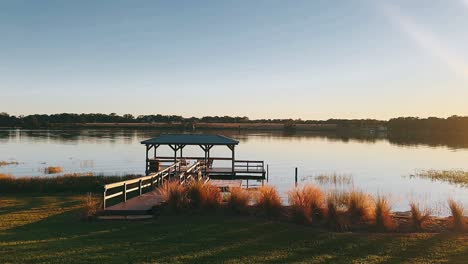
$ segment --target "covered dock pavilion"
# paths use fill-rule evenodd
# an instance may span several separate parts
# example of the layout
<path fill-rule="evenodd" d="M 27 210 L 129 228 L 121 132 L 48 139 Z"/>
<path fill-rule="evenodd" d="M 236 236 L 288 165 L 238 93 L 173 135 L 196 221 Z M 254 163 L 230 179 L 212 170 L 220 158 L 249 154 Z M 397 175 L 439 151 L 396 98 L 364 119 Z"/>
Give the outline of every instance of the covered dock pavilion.
<path fill-rule="evenodd" d="M 146 175 L 157 172 L 167 164 L 172 164 L 180 161 L 182 165 L 186 164 L 191 160 L 202 163 L 202 171 L 205 176 L 214 179 L 249 179 L 264 180 L 266 174 L 263 161 L 242 160 L 236 160 L 235 153 L 235 149 L 239 141 L 225 136 L 219 135 L 195 134 L 165 134 L 140 142 L 146 146 L 146 162 L 145 169 Z M 221 147 L 223 146 L 228 147 L 231 152 L 230 157 L 213 157 L 210 152 L 213 147 Z M 205 155 L 202 156 L 184 156 L 183 151 L 186 146 L 199 146 Z M 158 156 L 157 148 L 164 145 L 169 146 L 174 152 L 174 156 Z M 230 161 L 230 167 L 219 167 L 213 166 L 215 161 Z M 153 150 L 152 155 L 149 153 Z"/>

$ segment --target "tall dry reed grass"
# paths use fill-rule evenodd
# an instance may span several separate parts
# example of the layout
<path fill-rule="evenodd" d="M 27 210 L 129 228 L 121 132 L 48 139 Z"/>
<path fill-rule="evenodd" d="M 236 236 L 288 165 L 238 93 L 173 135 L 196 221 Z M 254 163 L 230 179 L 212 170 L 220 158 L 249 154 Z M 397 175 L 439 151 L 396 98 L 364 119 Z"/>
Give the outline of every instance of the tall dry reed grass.
<path fill-rule="evenodd" d="M 452 226 L 454 230 L 461 231 L 465 230 L 465 225 L 464 208 L 463 206 L 452 199 L 451 198 L 448 202 L 449 206 L 452 216 Z"/>
<path fill-rule="evenodd" d="M 372 220 L 374 216 L 374 205 L 373 200 L 371 196 L 365 193 L 358 191 L 352 191 L 348 194 L 347 201 L 347 212 L 350 218 L 351 223 L 356 224 L 356 223 L 365 222 Z"/>
<path fill-rule="evenodd" d="M 430 214 L 430 210 L 428 209 L 421 210 L 419 205 L 415 202 L 411 202 L 410 205 L 411 220 L 413 227 L 417 230 L 421 230 L 425 228 L 427 226 L 431 219 Z"/>
<path fill-rule="evenodd" d="M 160 187 L 159 191 L 169 210 L 173 212 L 178 213 L 187 208 L 189 204 L 189 200 L 187 194 L 187 188 L 181 185 L 176 180 L 171 182 L 167 182 Z"/>
<path fill-rule="evenodd" d="M 59 166 L 50 166 L 46 168 L 45 167 L 44 172 L 47 174 L 54 174 L 59 173 L 63 171 L 63 168 Z"/>
<path fill-rule="evenodd" d="M 86 220 L 91 220 L 95 218 L 102 207 L 101 200 L 94 196 L 90 193 L 88 193 L 84 200 L 83 199 L 82 206 L 81 219 Z"/>
<path fill-rule="evenodd" d="M 230 188 L 230 195 L 227 199 L 227 204 L 228 208 L 237 213 L 244 214 L 248 212 L 249 206 L 251 199 L 251 195 L 249 191 L 244 189 L 240 187 L 233 187 L 235 188 Z"/>
<path fill-rule="evenodd" d="M 256 204 L 263 214 L 264 214 L 268 217 L 274 217 L 279 215 L 281 211 L 282 207 L 281 200 L 278 193 L 276 188 L 268 185 L 267 185 L 260 187 L 256 196 Z"/>
<path fill-rule="evenodd" d="M 389 231 L 394 229 L 395 228 L 395 224 L 393 221 L 391 214 L 391 207 L 390 205 L 387 197 L 380 195 L 376 197 L 375 202 L 375 224 L 378 229 L 381 230 Z"/>
<path fill-rule="evenodd" d="M 336 231 L 344 231 L 349 230 L 350 226 L 348 218 L 344 215 L 345 211 L 343 206 L 346 195 L 345 193 L 336 192 L 332 192 L 327 195 L 326 203 L 327 209 L 326 225 L 330 228 Z"/>
<path fill-rule="evenodd" d="M 312 221 L 314 217 L 318 218 L 324 216 L 324 198 L 323 194 L 320 189 L 314 186 L 310 185 L 306 185 L 301 188 L 296 188 L 288 192 L 288 197 L 289 203 L 291 207 L 291 216 L 294 221 L 302 223 L 307 223 Z"/>

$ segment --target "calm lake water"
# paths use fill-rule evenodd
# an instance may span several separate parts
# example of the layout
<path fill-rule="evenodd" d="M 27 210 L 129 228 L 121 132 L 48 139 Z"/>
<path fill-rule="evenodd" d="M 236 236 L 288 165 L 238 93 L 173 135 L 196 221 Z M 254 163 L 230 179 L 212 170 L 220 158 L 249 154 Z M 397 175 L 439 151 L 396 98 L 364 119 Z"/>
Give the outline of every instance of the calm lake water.
<path fill-rule="evenodd" d="M 294 168 L 299 167 L 299 184 L 312 183 L 320 186 L 325 189 L 358 189 L 375 195 L 380 194 L 390 196 L 394 210 L 407 211 L 409 201 L 415 201 L 432 208 L 435 214 L 443 215 L 447 213 L 447 199 L 452 198 L 468 206 L 468 189 L 449 183 L 411 177 L 416 171 L 429 169 L 446 170 L 458 169 L 468 171 L 468 149 L 465 144 L 458 145 L 451 142 L 445 145 L 443 142 L 421 141 L 390 140 L 384 137 L 353 137 L 307 133 L 290 134 L 279 132 L 254 132 L 210 131 L 206 133 L 223 134 L 239 140 L 240 144 L 236 150 L 237 159 L 264 160 L 270 169 L 270 183 L 278 188 L 285 202 L 287 198 L 286 191 L 294 187 Z M 89 173 L 110 175 L 144 174 L 145 147 L 139 141 L 171 131 L 141 130 L 90 130 L 0 130 L 0 161 L 16 161 L 20 164 L 0 166 L 0 173 L 11 174 L 16 177 L 32 176 L 37 177 L 44 176 L 44 168 L 51 166 L 62 166 L 65 173 Z M 317 176 L 334 174 L 344 176 L 346 182 L 334 184 L 319 182 Z M 212 156 L 229 156 L 231 151 L 226 147 L 213 147 Z M 199 147 L 185 147 L 184 155 L 203 155 Z M 158 154 L 173 155 L 169 148 L 159 147 Z"/>

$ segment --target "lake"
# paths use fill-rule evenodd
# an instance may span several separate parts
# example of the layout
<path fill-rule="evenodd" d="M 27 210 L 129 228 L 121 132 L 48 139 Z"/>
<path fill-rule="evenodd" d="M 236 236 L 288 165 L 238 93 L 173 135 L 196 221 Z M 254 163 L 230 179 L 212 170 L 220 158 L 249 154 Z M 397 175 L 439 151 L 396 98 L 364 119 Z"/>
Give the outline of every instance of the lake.
<path fill-rule="evenodd" d="M 409 201 L 415 201 L 432 209 L 434 214 L 443 215 L 447 214 L 447 199 L 452 198 L 468 206 L 468 189 L 451 183 L 411 177 L 417 171 L 430 169 L 443 170 L 461 170 L 468 171 L 468 148 L 464 142 L 457 144 L 450 138 L 445 145 L 443 140 L 434 141 L 425 139 L 419 141 L 414 139 L 408 140 L 369 135 L 352 136 L 306 132 L 296 133 L 274 132 L 245 132 L 221 130 L 205 132 L 229 136 L 241 141 L 236 150 L 236 159 L 264 160 L 269 166 L 269 184 L 276 186 L 279 190 L 285 203 L 287 199 L 286 191 L 294 187 L 294 168 L 298 168 L 300 185 L 308 183 L 315 184 L 325 189 L 358 189 L 375 195 L 380 194 L 390 196 L 394 211 L 407 211 Z M 0 166 L 0 173 L 10 174 L 16 177 L 45 177 L 44 168 L 51 166 L 63 166 L 63 173 L 88 173 L 109 175 L 144 174 L 145 164 L 145 148 L 140 141 L 165 133 L 179 133 L 175 131 L 139 130 L 126 129 L 45 130 L 2 129 L 0 133 L 0 161 L 17 161 L 18 164 Z M 226 147 L 214 147 L 211 155 L 229 156 L 231 151 Z M 345 180 L 334 183 L 324 181 L 319 175 L 336 175 Z M 199 147 L 185 147 L 184 155 L 203 155 Z M 173 155 L 169 148 L 159 147 L 158 155 Z"/>

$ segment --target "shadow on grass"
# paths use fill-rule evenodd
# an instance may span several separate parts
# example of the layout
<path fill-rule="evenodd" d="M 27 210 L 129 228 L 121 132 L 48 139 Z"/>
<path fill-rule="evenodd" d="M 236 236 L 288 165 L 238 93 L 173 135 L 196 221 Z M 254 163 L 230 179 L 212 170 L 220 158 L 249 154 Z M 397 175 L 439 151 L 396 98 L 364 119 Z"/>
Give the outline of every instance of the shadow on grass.
<path fill-rule="evenodd" d="M 153 220 L 141 221 L 102 221 L 86 222 L 79 220 L 77 209 L 61 213 L 24 225 L 12 228 L 0 234 L 0 255 L 3 262 L 20 262 L 24 263 L 53 262 L 73 263 L 80 262 L 136 263 L 147 262 L 172 263 L 220 263 L 224 262 L 245 263 L 331 262 L 335 263 L 362 262 L 386 263 L 415 262 L 438 262 L 463 260 L 466 256 L 468 244 L 467 235 L 451 233 L 441 234 L 392 234 L 340 233 L 326 232 L 315 228 L 250 217 L 228 216 L 220 213 L 193 215 L 166 215 Z M 73 200 L 64 200 L 55 206 L 74 206 Z"/>

